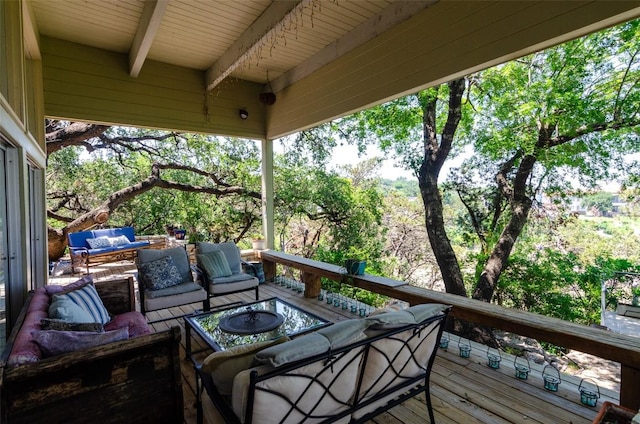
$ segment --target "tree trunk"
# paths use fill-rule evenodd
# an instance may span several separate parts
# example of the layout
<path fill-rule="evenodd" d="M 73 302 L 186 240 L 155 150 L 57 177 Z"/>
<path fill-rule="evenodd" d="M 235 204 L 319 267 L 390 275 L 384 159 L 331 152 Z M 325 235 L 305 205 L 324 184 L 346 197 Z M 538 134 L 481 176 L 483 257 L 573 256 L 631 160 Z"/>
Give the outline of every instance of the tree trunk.
<path fill-rule="evenodd" d="M 462 276 L 455 253 L 447 236 L 444 223 L 442 202 L 438 186 L 438 179 L 439 173 L 451 149 L 456 129 L 462 116 L 462 96 L 464 92 L 466 83 L 464 78 L 449 82 L 449 108 L 447 120 L 439 140 L 436 131 L 436 117 L 437 97 L 434 93 L 423 106 L 424 158 L 418 173 L 418 180 L 425 211 L 425 223 L 430 243 L 441 272 L 446 292 L 463 296 L 467 296 Z"/>
<path fill-rule="evenodd" d="M 512 189 L 508 188 L 506 181 L 500 181 L 503 176 L 500 172 L 497 177 L 498 183 L 508 195 L 510 204 L 511 216 L 494 247 L 486 263 L 475 288 L 472 298 L 490 303 L 499 278 L 507 263 L 512 250 L 527 221 L 532 204 L 532 200 L 527 195 L 527 181 L 537 160 L 536 156 L 532 154 L 524 157 L 517 170 Z"/>
<path fill-rule="evenodd" d="M 428 176 L 420 176 L 420 188 L 425 210 L 425 222 L 430 244 L 441 272 L 446 292 L 463 296 L 467 296 L 462 276 L 455 253 L 446 234 L 444 223 L 442 202 L 437 185 L 437 181 Z"/>

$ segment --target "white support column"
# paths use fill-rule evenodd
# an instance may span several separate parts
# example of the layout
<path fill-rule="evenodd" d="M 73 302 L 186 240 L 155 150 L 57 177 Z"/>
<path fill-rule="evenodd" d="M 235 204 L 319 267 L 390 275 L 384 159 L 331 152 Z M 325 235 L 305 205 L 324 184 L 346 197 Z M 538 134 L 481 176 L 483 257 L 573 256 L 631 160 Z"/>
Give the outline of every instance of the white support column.
<path fill-rule="evenodd" d="M 263 230 L 267 246 L 270 250 L 275 248 L 274 212 L 273 159 L 273 140 L 268 140 L 264 139 L 262 143 L 262 208 Z"/>

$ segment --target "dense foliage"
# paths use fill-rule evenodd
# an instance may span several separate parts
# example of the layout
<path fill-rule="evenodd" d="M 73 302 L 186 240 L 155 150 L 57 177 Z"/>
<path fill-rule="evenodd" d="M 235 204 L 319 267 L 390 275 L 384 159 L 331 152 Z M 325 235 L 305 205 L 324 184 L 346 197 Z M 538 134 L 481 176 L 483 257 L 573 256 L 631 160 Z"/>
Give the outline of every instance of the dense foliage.
<path fill-rule="evenodd" d="M 640 230 L 636 220 L 639 188 L 635 162 L 629 162 L 624 155 L 639 152 L 640 76 L 640 21 L 635 21 L 541 52 L 379 106 L 299 134 L 284 141 L 284 152 L 274 157 L 276 246 L 290 253 L 338 264 L 351 257 L 366 259 L 368 273 L 384 275 L 428 288 L 442 289 L 517 308 L 584 323 L 598 321 L 601 281 L 616 277 L 616 272 L 635 270 L 640 262 Z M 186 228 L 189 240 L 235 241 L 244 249 L 261 230 L 260 153 L 255 143 L 243 140 L 114 127 L 98 128 L 100 135 L 70 146 L 48 142 L 47 196 L 50 228 L 63 241 L 65 232 L 101 224 L 92 214 L 108 210 L 108 226 L 134 225 L 139 234 L 163 234 L 168 226 Z M 578 192 L 573 183 L 592 190 L 598 182 L 621 177 L 627 217 L 601 218 L 575 217 L 566 208 L 568 198 Z M 357 144 L 362 152 L 373 143 L 416 175 L 417 180 L 381 180 L 376 174 L 377 160 L 369 160 L 332 172 L 328 167 L 333 149 L 345 142 Z M 582 198 L 587 209 L 603 216 L 614 216 L 612 195 L 594 192 Z M 325 282 L 325 288 L 379 304 L 383 299 L 337 283 Z M 446 163 L 458 155 L 464 159 L 449 175 L 446 183 L 440 173 Z M 69 123 L 52 121 L 48 126 L 52 133 Z"/>

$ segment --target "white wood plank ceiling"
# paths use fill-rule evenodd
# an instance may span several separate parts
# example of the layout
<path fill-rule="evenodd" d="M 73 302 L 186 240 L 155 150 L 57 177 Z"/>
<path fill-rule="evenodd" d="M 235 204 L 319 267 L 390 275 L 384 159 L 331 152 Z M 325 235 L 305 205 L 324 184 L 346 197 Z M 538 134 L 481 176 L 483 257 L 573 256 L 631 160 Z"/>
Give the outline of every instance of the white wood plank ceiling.
<path fill-rule="evenodd" d="M 346 0 L 76 0 L 30 0 L 29 4 L 36 21 L 34 25 L 39 34 L 103 49 L 130 54 L 130 74 L 135 77 L 143 70 L 145 60 L 152 60 L 207 71 L 207 86 L 210 90 L 228 75 L 249 81 L 265 83 L 269 80 L 278 91 L 427 7 L 436 1 Z"/>

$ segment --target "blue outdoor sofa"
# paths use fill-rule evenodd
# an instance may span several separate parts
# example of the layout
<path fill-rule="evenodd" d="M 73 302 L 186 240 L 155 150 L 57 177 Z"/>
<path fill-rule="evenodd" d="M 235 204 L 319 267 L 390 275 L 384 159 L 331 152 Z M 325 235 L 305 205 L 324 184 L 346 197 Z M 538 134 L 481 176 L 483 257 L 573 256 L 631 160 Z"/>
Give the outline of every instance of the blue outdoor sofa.
<path fill-rule="evenodd" d="M 149 240 L 136 241 L 135 235 L 133 227 L 124 227 L 120 228 L 103 229 L 77 232 L 68 234 L 68 245 L 70 252 L 72 267 L 72 272 L 76 273 L 76 265 L 85 266 L 88 275 L 90 265 L 94 264 L 111 262 L 126 259 L 134 260 L 138 249 L 151 247 L 151 244 Z"/>

